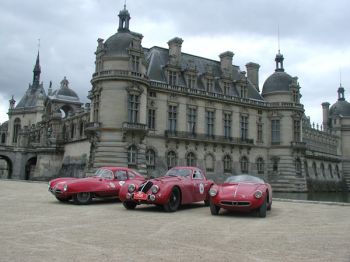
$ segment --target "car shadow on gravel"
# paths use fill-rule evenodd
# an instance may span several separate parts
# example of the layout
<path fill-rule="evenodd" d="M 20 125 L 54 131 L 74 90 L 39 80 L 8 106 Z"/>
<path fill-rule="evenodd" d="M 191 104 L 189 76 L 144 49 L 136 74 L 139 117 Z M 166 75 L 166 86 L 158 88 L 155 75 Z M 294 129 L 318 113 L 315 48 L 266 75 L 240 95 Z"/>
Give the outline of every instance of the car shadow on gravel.
<path fill-rule="evenodd" d="M 244 212 L 232 211 L 224 210 L 220 210 L 220 212 L 218 216 L 227 217 L 247 218 L 259 218 L 257 214 L 257 211 Z M 266 218 L 270 217 L 271 211 L 267 211 Z"/>
<path fill-rule="evenodd" d="M 121 201 L 117 198 L 113 197 L 115 198 L 98 198 L 94 199 L 87 205 L 85 206 L 93 205 L 97 205 L 112 204 L 121 203 Z M 71 200 L 67 202 L 62 202 L 53 200 L 52 202 L 53 204 L 64 205 L 75 205 L 73 201 L 74 200 Z"/>
<path fill-rule="evenodd" d="M 165 211 L 162 205 L 152 205 L 143 204 L 136 206 L 137 207 L 133 210 L 132 210 L 133 212 L 137 211 L 142 212 L 156 212 L 169 213 Z M 208 212 L 209 211 L 209 207 L 205 206 L 203 202 L 200 202 L 196 203 L 188 204 L 180 206 L 178 210 L 174 212 L 180 212 L 193 209 L 206 208 L 208 208 Z M 130 211 L 126 209 L 124 209 L 127 211 Z"/>

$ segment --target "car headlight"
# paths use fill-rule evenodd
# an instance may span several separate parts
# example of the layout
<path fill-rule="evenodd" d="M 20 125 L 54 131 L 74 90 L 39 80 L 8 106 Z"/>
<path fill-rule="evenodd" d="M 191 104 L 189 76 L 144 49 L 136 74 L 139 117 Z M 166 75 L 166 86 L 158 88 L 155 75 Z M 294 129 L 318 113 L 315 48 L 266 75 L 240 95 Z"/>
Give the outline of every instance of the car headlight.
<path fill-rule="evenodd" d="M 152 193 L 155 194 L 159 191 L 159 186 L 155 185 L 154 184 L 151 188 Z"/>
<path fill-rule="evenodd" d="M 211 188 L 209 191 L 209 195 L 213 197 L 217 195 L 217 189 Z"/>
<path fill-rule="evenodd" d="M 64 192 L 66 192 L 68 188 L 67 184 L 64 184 L 63 189 Z"/>
<path fill-rule="evenodd" d="M 51 182 L 48 183 L 48 188 L 52 187 L 51 186 Z"/>
<path fill-rule="evenodd" d="M 135 191 L 136 187 L 134 184 L 129 184 L 128 187 L 128 192 L 131 193 Z"/>
<path fill-rule="evenodd" d="M 263 194 L 262 191 L 258 190 L 254 193 L 255 198 L 259 199 L 260 198 L 261 198 Z"/>

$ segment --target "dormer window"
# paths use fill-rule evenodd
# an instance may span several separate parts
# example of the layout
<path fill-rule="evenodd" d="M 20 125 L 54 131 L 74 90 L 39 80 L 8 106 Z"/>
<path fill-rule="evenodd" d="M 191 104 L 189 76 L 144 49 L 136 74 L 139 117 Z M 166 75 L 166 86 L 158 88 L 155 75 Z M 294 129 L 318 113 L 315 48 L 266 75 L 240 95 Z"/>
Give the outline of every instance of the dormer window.
<path fill-rule="evenodd" d="M 195 76 L 190 74 L 187 76 L 187 84 L 188 88 L 193 89 L 195 88 L 196 80 Z"/>
<path fill-rule="evenodd" d="M 241 85 L 241 97 L 243 98 L 247 98 L 248 90 L 247 91 L 247 86 L 243 85 L 242 87 Z"/>
<path fill-rule="evenodd" d="M 207 92 L 213 92 L 213 80 L 211 79 L 207 79 L 207 84 L 206 82 L 207 86 L 206 84 L 207 90 Z"/>
<path fill-rule="evenodd" d="M 299 103 L 299 92 L 297 90 L 293 90 L 292 92 L 293 102 L 295 103 Z"/>
<path fill-rule="evenodd" d="M 229 95 L 230 93 L 230 84 L 228 82 L 224 82 L 223 85 L 223 89 L 224 95 Z"/>
<path fill-rule="evenodd" d="M 169 85 L 177 85 L 177 72 L 171 71 L 169 71 L 168 77 Z"/>

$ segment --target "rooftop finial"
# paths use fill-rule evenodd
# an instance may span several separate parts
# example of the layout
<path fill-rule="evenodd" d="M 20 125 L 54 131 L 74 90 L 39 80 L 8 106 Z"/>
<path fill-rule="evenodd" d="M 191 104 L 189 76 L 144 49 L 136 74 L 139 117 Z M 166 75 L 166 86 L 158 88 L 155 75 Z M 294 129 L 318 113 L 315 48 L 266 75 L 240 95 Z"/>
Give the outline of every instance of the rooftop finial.
<path fill-rule="evenodd" d="M 124 10 L 126 10 L 126 0 L 124 0 Z"/>
<path fill-rule="evenodd" d="M 40 38 L 38 38 L 38 53 L 40 50 Z"/>
<path fill-rule="evenodd" d="M 279 23 L 278 26 L 277 30 L 278 32 L 277 31 L 278 37 L 278 54 L 280 54 L 280 36 L 279 27 Z"/>
<path fill-rule="evenodd" d="M 340 88 L 342 85 L 342 76 L 341 67 L 339 70 L 340 84 Z"/>

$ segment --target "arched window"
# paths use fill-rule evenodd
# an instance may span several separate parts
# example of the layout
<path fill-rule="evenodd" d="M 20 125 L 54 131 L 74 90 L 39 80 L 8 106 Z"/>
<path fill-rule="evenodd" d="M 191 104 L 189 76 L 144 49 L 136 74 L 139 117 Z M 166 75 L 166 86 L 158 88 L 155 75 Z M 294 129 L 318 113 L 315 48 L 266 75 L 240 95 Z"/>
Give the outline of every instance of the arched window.
<path fill-rule="evenodd" d="M 152 149 L 148 149 L 146 152 L 146 160 L 147 168 L 154 168 L 155 166 L 155 151 Z"/>
<path fill-rule="evenodd" d="M 300 176 L 301 176 L 302 173 L 302 169 L 301 162 L 300 158 L 296 158 L 295 163 L 296 174 Z"/>
<path fill-rule="evenodd" d="M 241 172 L 244 173 L 248 173 L 248 168 L 249 162 L 247 157 L 245 156 L 243 156 L 240 161 L 241 168 Z"/>
<path fill-rule="evenodd" d="M 214 170 L 214 158 L 211 154 L 207 154 L 209 155 L 206 155 L 205 159 L 205 163 L 206 171 L 209 172 L 213 172 Z"/>
<path fill-rule="evenodd" d="M 304 166 L 306 177 L 310 177 L 309 176 L 308 164 L 307 161 L 304 161 Z"/>
<path fill-rule="evenodd" d="M 322 176 L 325 178 L 326 177 L 324 165 L 325 164 L 321 163 L 321 167 L 320 165 Z"/>
<path fill-rule="evenodd" d="M 75 124 L 73 123 L 71 123 L 70 127 L 70 131 L 71 135 L 70 133 L 70 137 L 72 140 L 75 136 L 75 130 L 76 132 L 75 128 Z"/>
<path fill-rule="evenodd" d="M 313 161 L 312 167 L 314 175 L 316 178 L 318 176 L 317 171 L 316 163 L 314 162 Z"/>
<path fill-rule="evenodd" d="M 278 170 L 278 163 L 279 161 L 277 157 L 274 157 L 272 160 L 272 166 L 273 172 L 277 172 Z"/>
<path fill-rule="evenodd" d="M 21 128 L 21 120 L 18 118 L 16 118 L 14 122 L 13 135 L 13 143 L 17 143 L 19 132 Z"/>
<path fill-rule="evenodd" d="M 258 175 L 259 174 L 263 174 L 264 172 L 264 161 L 262 157 L 259 157 L 256 162 L 257 168 Z"/>
<path fill-rule="evenodd" d="M 81 121 L 80 123 L 79 132 L 79 136 L 82 137 L 83 137 L 84 133 L 84 125 L 85 127 L 84 121 Z"/>
<path fill-rule="evenodd" d="M 337 164 L 335 170 L 336 168 L 336 174 L 339 180 L 340 178 L 340 174 L 338 165 Z"/>
<path fill-rule="evenodd" d="M 223 160 L 224 172 L 232 172 L 232 160 L 230 156 L 229 155 L 225 155 Z"/>
<path fill-rule="evenodd" d="M 132 167 L 136 165 L 137 163 L 137 147 L 134 145 L 133 145 L 128 148 L 128 164 L 130 168 L 130 166 Z"/>
<path fill-rule="evenodd" d="M 331 178 L 334 178 L 333 173 L 332 167 L 330 163 L 328 166 L 329 173 Z"/>
<path fill-rule="evenodd" d="M 167 155 L 167 163 L 168 169 L 169 169 L 177 165 L 177 157 L 175 152 L 173 151 L 169 151 Z"/>
<path fill-rule="evenodd" d="M 187 154 L 186 160 L 187 162 L 187 166 L 196 166 L 196 157 L 194 153 L 192 152 L 191 152 Z"/>

